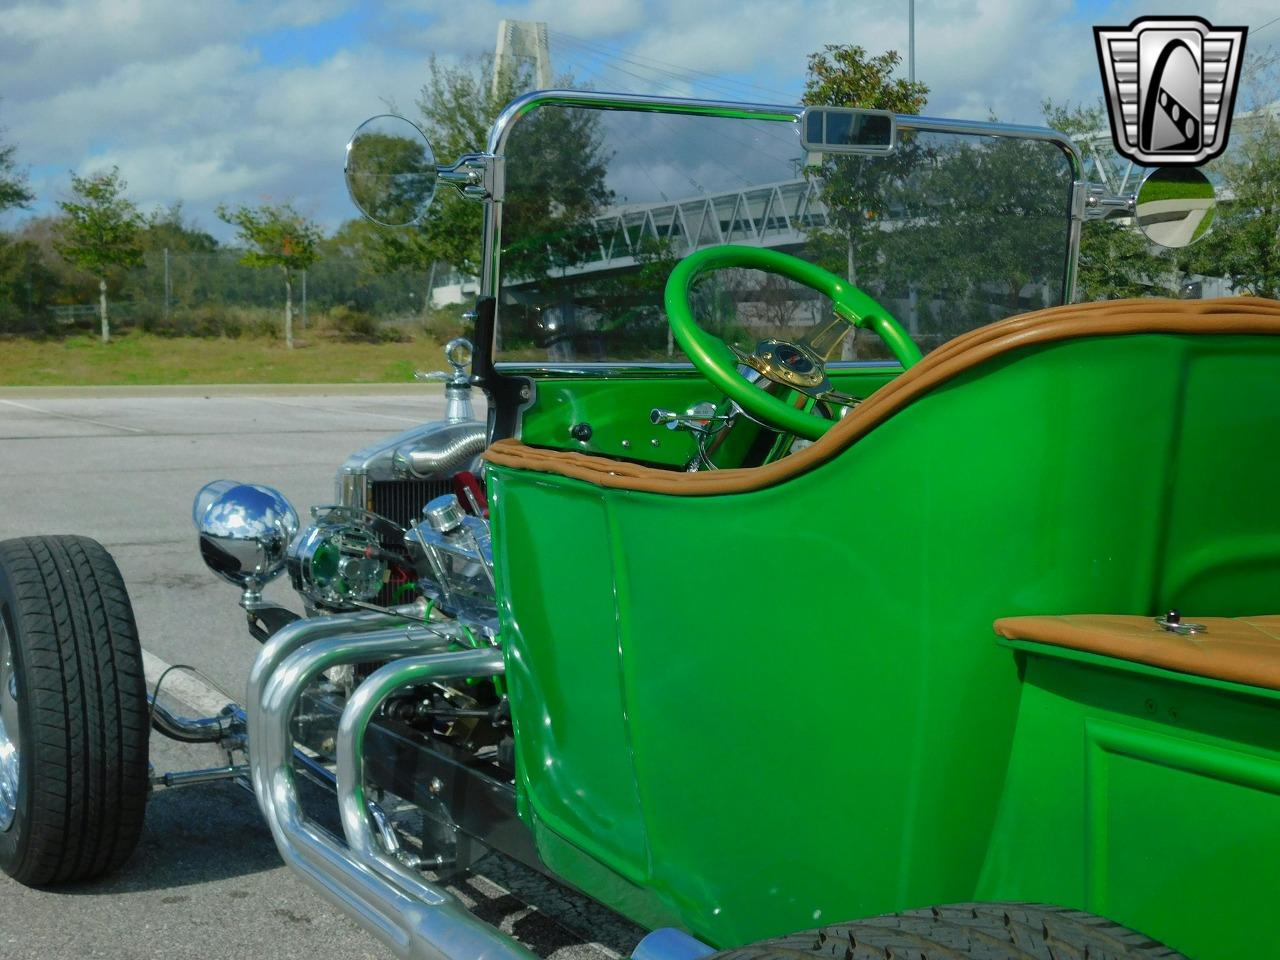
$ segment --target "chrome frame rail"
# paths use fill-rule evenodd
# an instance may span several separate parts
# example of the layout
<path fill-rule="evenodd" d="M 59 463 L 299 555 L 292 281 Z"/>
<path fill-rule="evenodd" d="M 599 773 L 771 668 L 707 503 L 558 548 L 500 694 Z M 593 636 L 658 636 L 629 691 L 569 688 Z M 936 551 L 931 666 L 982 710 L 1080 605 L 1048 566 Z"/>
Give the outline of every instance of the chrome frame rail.
<path fill-rule="evenodd" d="M 455 638 L 448 624 L 411 623 L 384 615 L 357 614 L 298 623 L 284 629 L 261 651 L 251 674 L 248 707 L 251 771 L 257 799 L 283 859 L 322 894 L 386 944 L 401 960 L 533 960 L 529 950 L 476 917 L 452 895 L 405 870 L 405 876 L 375 868 L 336 838 L 306 819 L 301 809 L 294 778 L 292 718 L 303 691 L 326 670 L 350 664 L 407 657 L 415 664 L 428 660 L 447 663 L 448 675 L 489 675 L 501 671 L 501 655 L 495 649 L 417 656 L 446 646 Z M 374 678 L 400 666 L 394 662 L 374 673 Z M 348 789 L 339 773 L 339 794 Z"/>

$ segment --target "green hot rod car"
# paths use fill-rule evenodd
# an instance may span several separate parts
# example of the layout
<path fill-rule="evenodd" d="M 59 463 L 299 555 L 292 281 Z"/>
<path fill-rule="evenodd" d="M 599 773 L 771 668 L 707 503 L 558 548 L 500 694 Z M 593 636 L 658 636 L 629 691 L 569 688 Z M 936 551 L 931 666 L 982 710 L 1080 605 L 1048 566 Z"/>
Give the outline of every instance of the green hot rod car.
<path fill-rule="evenodd" d="M 405 959 L 527 958 L 527 948 L 470 914 L 437 879 L 494 848 L 566 883 L 650 929 L 634 957 L 1028 958 L 1232 958 L 1272 954 L 1271 905 L 1280 880 L 1280 303 L 1250 298 L 1071 303 L 1083 221 L 1135 208 L 1088 185 L 1076 145 L 1053 130 L 878 113 L 550 91 L 519 98 L 498 117 L 483 151 L 442 167 L 409 121 L 383 116 L 360 127 L 347 150 L 348 189 L 367 216 L 388 226 L 416 223 L 434 197 L 483 213 L 484 244 L 473 339 L 449 345 L 448 416 L 352 455 L 338 473 L 334 502 L 303 525 L 283 495 L 261 485 L 217 480 L 198 493 L 193 514 L 207 565 L 240 588 L 251 631 L 262 643 L 244 701 L 213 717 L 185 718 L 147 700 L 134 621 L 115 564 L 90 540 L 52 536 L 0 543 L 0 867 L 31 885 L 88 877 L 122 864 L 137 837 L 148 786 L 146 728 L 230 750 L 228 767 L 167 775 L 165 784 L 224 777 L 250 782 L 284 860 Z M 326 829 L 299 798 L 303 777 L 334 791 L 341 830 Z M 307 616 L 265 602 L 261 587 L 287 569 Z M 387 813 L 394 802 L 423 811 L 410 837 Z M 486 392 L 487 421 L 472 415 L 471 388 Z"/>

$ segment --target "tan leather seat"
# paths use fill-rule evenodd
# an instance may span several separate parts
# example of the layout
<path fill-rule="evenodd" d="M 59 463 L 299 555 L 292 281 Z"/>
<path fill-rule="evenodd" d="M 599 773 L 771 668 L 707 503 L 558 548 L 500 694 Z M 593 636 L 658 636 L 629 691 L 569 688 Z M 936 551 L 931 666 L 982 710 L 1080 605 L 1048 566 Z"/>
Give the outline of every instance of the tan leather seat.
<path fill-rule="evenodd" d="M 1280 615 L 1235 618 L 1197 617 L 1183 618 L 1206 626 L 1205 633 L 1175 634 L 1157 625 L 1151 617 L 1097 615 L 1033 616 L 1000 619 L 993 625 L 998 634 L 1008 639 L 1028 641 L 1079 650 L 1208 678 L 1280 690 Z"/>
<path fill-rule="evenodd" d="M 1280 334 L 1280 302 L 1264 298 L 1237 297 L 1206 300 L 1138 299 L 1071 304 L 1012 317 L 963 334 L 926 355 L 923 360 L 866 399 L 810 447 L 763 467 L 684 473 L 574 452 L 530 447 L 512 438 L 492 444 L 483 457 L 493 464 L 572 477 L 601 486 L 682 496 L 703 496 L 752 491 L 775 485 L 824 463 L 921 396 L 987 360 L 1015 350 L 1066 339 L 1144 334 Z"/>

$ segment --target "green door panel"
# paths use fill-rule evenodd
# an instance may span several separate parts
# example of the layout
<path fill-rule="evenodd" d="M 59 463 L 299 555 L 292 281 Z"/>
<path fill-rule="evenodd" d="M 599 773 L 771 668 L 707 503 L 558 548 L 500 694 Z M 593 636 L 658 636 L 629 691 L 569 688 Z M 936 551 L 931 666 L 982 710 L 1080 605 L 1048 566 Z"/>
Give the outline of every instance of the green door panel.
<path fill-rule="evenodd" d="M 580 497 L 560 486 L 536 482 L 512 499 L 500 485 L 493 488 L 495 568 L 502 572 L 500 601 L 510 656 L 506 670 L 511 701 L 535 707 L 513 716 L 529 803 L 552 828 L 637 881 L 644 879 L 647 858 L 628 741 L 615 625 L 618 617 L 609 554 L 612 542 L 605 507 L 597 499 Z M 513 544 L 542 543 L 540 551 L 512 551 Z"/>
<path fill-rule="evenodd" d="M 1229 411 L 1229 415 L 1190 417 L 1182 429 L 1180 443 L 1171 453 L 1170 475 L 1179 481 L 1168 488 L 1168 566 L 1160 584 L 1159 605 L 1177 606 L 1186 611 L 1202 609 L 1223 617 L 1276 612 L 1280 606 L 1280 530 L 1259 522 L 1258 509 L 1266 516 L 1268 507 L 1276 503 L 1280 486 L 1277 465 L 1274 396 L 1277 373 L 1271 354 L 1243 341 L 1203 350 L 1186 369 L 1185 402 L 1205 411 Z M 1260 609 L 1258 600 L 1269 595 L 1274 599 Z M 1241 402 L 1242 396 L 1259 399 Z"/>
<path fill-rule="evenodd" d="M 1013 653 L 995 644 L 990 623 L 999 616 L 1083 612 L 1153 613 L 1171 604 L 1205 615 L 1272 611 L 1278 594 L 1265 575 L 1280 559 L 1280 498 L 1265 495 L 1262 477 L 1231 477 L 1222 498 L 1219 479 L 1240 465 L 1275 477 L 1280 433 L 1280 347 L 1273 338 L 1146 335 L 1076 340 L 1037 347 L 991 360 L 924 396 L 825 464 L 769 489 L 736 495 L 676 497 L 608 489 L 549 475 L 495 466 L 489 473 L 521 791 L 526 814 L 565 877 L 589 890 L 601 866 L 650 893 L 653 903 L 713 945 L 732 945 L 835 920 L 992 894 L 1083 906 L 1081 887 L 1062 886 L 1067 898 L 1040 897 L 1045 875 L 995 867 L 998 851 L 1021 863 L 1023 821 L 1000 815 L 1023 688 Z M 1144 774 L 1116 767 L 1124 805 L 1137 800 Z M 1246 578 L 1223 573 L 1247 536 L 1252 545 Z M 1026 835 L 1026 852 L 1062 853 L 1050 831 Z M 1122 905 L 1133 876 L 1117 867 L 1110 901 Z"/>
<path fill-rule="evenodd" d="M 1026 682 L 1008 784 L 978 896 L 1002 900 L 1010 890 L 1020 897 L 1076 905 L 1138 929 L 1197 960 L 1250 956 L 1257 952 L 1280 885 L 1280 730 L 1274 699 L 1187 682 L 1163 671 L 1139 671 L 1101 657 L 1062 658 L 1051 648 L 1025 653 Z"/>

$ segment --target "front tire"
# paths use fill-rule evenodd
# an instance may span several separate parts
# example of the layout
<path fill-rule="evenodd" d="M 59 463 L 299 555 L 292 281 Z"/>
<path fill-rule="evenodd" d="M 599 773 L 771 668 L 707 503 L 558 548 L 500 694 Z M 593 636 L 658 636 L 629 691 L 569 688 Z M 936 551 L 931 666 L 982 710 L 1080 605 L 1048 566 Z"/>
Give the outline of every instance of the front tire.
<path fill-rule="evenodd" d="M 1054 906 L 1019 903 L 970 903 L 922 909 L 820 928 L 718 953 L 707 960 L 953 960 L 1040 960 L 1044 958 L 1088 958 L 1092 960 L 1187 960 L 1184 956 L 1141 934 L 1091 914 Z"/>
<path fill-rule="evenodd" d="M 141 650 L 131 605 L 117 566 L 102 545 L 83 537 L 47 536 L 0 541 L 0 869 L 21 883 L 36 886 L 93 878 L 117 869 L 130 855 L 142 829 L 148 786 L 149 714 Z"/>

